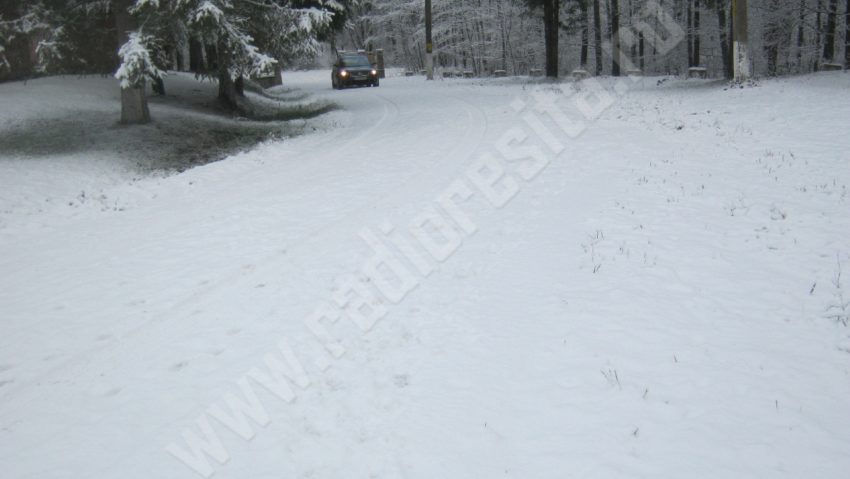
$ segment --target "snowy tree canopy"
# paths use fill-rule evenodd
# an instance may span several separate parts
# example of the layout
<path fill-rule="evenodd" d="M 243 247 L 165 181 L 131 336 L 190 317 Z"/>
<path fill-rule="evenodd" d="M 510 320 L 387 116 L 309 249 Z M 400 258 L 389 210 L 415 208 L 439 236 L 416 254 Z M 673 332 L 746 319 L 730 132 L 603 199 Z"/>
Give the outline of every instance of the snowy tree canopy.
<path fill-rule="evenodd" d="M 203 55 L 204 67 L 196 70 L 199 74 L 218 77 L 223 70 L 232 78 L 268 69 L 272 64 L 289 65 L 315 55 L 325 40 L 337 49 L 384 48 L 388 63 L 419 70 L 424 64 L 424 8 L 420 0 L 15 0 L 0 3 L 0 79 L 8 79 L 10 70 L 23 77 L 37 73 L 114 73 L 118 67 L 120 46 L 114 23 L 116 15 L 129 8 L 138 21 L 142 34 L 156 38 L 163 51 L 150 51 L 150 58 L 163 70 L 167 65 L 161 59 L 167 53 L 173 65 L 175 52 L 192 42 L 199 43 L 192 55 Z M 433 0 L 434 38 L 437 66 L 486 74 L 498 69 L 521 75 L 542 67 L 544 56 L 541 11 L 529 7 L 539 0 Z M 756 74 L 776 75 L 811 71 L 850 64 L 850 6 L 846 0 L 749 0 L 749 43 Z M 684 34 L 671 49 L 659 48 L 658 41 L 639 35 L 635 27 L 646 23 L 659 33 L 658 38 L 668 41 L 669 35 L 656 18 L 645 18 L 642 13 L 651 2 L 640 0 L 617 0 L 620 37 L 628 41 L 623 50 L 624 58 L 646 73 L 683 74 L 691 67 L 706 67 L 712 77 L 730 74 L 732 0 L 657 1 Z M 611 59 L 605 46 L 613 41 L 613 2 L 606 0 L 561 0 L 559 58 L 564 71 L 579 67 L 602 74 L 611 73 Z M 342 35 L 332 35 L 332 31 L 345 29 Z"/>
<path fill-rule="evenodd" d="M 16 2 L 0 8 L 0 45 L 8 53 L 6 68 L 16 75 L 38 73 L 105 73 L 114 71 L 117 60 L 118 47 L 112 23 L 115 11 L 113 0 L 37 0 L 30 2 Z M 10 56 L 14 56 L 15 60 L 9 60 Z"/>
<path fill-rule="evenodd" d="M 11 65 L 5 57 L 6 47 L 10 43 L 18 36 L 25 36 L 40 30 L 47 31 L 51 26 L 45 21 L 45 12 L 40 4 L 36 4 L 23 15 L 15 19 L 6 20 L 0 14 L 0 70 L 4 69 L 10 69 Z"/>
<path fill-rule="evenodd" d="M 470 70 L 483 75 L 499 68 L 515 74 L 525 74 L 531 69 L 542 68 L 544 41 L 540 10 L 528 7 L 541 3 L 537 0 L 433 0 L 434 44 L 437 66 Z M 619 35 L 625 41 L 622 54 L 634 67 L 650 73 L 686 73 L 689 67 L 705 66 L 713 76 L 724 76 L 731 67 L 731 0 L 710 0 L 656 1 L 684 34 L 674 42 L 672 48 L 665 48 L 658 42 L 670 40 L 670 31 L 662 25 L 663 19 L 645 13 L 651 2 L 641 0 L 618 0 Z M 749 41 L 756 73 L 769 75 L 816 71 L 826 63 L 850 64 L 850 2 L 839 0 L 749 0 Z M 424 66 L 424 33 L 423 2 L 415 0 L 367 0 L 354 8 L 345 32 L 336 39 L 339 48 L 384 48 L 388 62 L 414 70 Z M 560 12 L 560 57 L 562 69 L 566 71 L 598 62 L 600 74 L 611 73 L 611 57 L 605 46 L 612 42 L 613 2 L 606 0 L 562 0 Z M 641 35 L 634 27 L 647 26 L 658 35 Z"/>
<path fill-rule="evenodd" d="M 129 40 L 121 48 L 119 52 L 119 56 L 122 62 L 115 76 L 120 82 L 122 88 L 140 87 L 149 78 L 161 78 L 166 74 L 156 66 L 150 55 L 151 46 L 155 41 L 154 37 L 145 36 L 137 32 L 133 32 L 129 36 Z"/>
<path fill-rule="evenodd" d="M 342 5 L 336 0 L 315 1 L 301 4 L 285 0 L 234 1 L 230 0 L 137 0 L 131 11 L 141 18 L 142 32 L 171 40 L 175 38 L 194 38 L 203 44 L 214 47 L 220 76 L 224 71 L 233 78 L 243 75 L 250 75 L 269 70 L 279 60 L 295 55 L 311 55 L 318 50 L 317 33 L 331 22 L 335 9 L 342 10 Z"/>

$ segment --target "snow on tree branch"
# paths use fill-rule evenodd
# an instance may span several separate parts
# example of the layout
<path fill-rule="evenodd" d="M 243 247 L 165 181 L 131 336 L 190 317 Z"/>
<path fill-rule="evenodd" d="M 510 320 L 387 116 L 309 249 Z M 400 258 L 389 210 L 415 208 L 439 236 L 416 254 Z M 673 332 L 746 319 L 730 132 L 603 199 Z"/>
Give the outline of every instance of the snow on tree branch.
<path fill-rule="evenodd" d="M 155 78 L 161 78 L 166 74 L 153 63 L 149 47 L 154 41 L 153 37 L 147 36 L 137 32 L 131 32 L 128 41 L 120 48 L 119 53 L 122 62 L 119 68 L 115 74 L 115 78 L 119 80 L 122 88 L 129 88 L 138 87 L 144 84 L 145 80 L 150 77 Z"/>

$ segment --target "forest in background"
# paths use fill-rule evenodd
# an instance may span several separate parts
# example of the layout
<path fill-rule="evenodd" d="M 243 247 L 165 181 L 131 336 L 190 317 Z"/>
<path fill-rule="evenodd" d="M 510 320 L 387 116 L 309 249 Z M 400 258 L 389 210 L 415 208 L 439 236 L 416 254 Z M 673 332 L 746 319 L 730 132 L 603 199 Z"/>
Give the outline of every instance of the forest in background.
<path fill-rule="evenodd" d="M 518 76 L 542 68 L 545 62 L 542 0 L 434 0 L 434 50 L 436 66 L 469 70 L 483 76 L 501 69 Z M 850 0 L 749 0 L 749 40 L 755 75 L 779 75 L 819 71 L 827 64 L 850 64 L 850 28 Z M 653 42 L 637 37 L 622 53 L 646 74 L 683 74 L 691 67 L 705 67 L 710 77 L 731 77 L 731 0 L 658 0 L 657 4 L 685 31 L 686 38 L 670 51 L 661 52 Z M 646 17 L 641 11 L 651 2 L 634 0 L 561 0 L 559 7 L 559 68 L 561 75 L 580 67 L 593 74 L 612 74 L 612 63 L 603 46 L 612 41 L 612 31 L 636 31 L 632 27 Z M 337 38 L 337 48 L 383 48 L 389 63 L 412 70 L 424 69 L 425 54 L 424 13 L 421 0 L 366 0 L 353 7 L 347 30 Z"/>
<path fill-rule="evenodd" d="M 132 59 L 140 65 L 135 76 L 157 78 L 157 72 L 172 69 L 197 72 L 226 82 L 269 70 L 310 64 L 315 57 L 342 49 L 384 49 L 386 64 L 416 71 L 425 68 L 424 0 L 39 0 L 32 2 L 6 0 L 0 3 L 0 81 L 57 73 L 115 73 L 121 63 L 131 65 L 118 49 L 134 37 L 127 34 L 137 30 Z M 468 71 L 485 77 L 500 69 L 511 75 L 524 75 L 547 66 L 545 30 L 555 31 L 556 57 L 560 76 L 579 68 L 596 75 L 620 74 L 618 62 L 646 74 L 683 74 L 693 67 L 704 67 L 709 77 L 732 77 L 732 0 L 433 0 L 433 26 L 435 61 L 438 68 Z M 850 61 L 850 0 L 748 0 L 749 45 L 754 75 L 781 75 L 844 68 Z M 661 24 L 666 20 L 678 29 L 674 44 L 658 46 L 675 36 Z M 619 43 L 623 62 L 612 61 L 611 46 Z M 652 29 L 651 39 L 643 34 Z"/>

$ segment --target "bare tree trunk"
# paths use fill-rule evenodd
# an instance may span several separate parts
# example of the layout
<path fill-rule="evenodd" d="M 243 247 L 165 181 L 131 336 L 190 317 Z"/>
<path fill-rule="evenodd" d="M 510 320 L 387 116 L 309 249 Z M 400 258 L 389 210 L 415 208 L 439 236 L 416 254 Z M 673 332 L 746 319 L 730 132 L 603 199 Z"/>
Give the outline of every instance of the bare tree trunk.
<path fill-rule="evenodd" d="M 816 49 L 820 49 L 822 46 L 822 20 L 823 0 L 818 0 L 816 11 L 816 22 L 815 29 L 816 33 L 815 44 Z M 817 72 L 820 68 L 820 58 L 818 54 L 815 54 L 814 59 L 813 71 Z"/>
<path fill-rule="evenodd" d="M 728 2 L 724 0 L 717 0 L 716 4 L 719 28 L 719 40 L 724 73 L 724 77 L 728 79 L 733 78 L 733 70 L 731 50 L 729 42 L 729 29 L 727 23 L 727 12 L 726 10 Z"/>
<path fill-rule="evenodd" d="M 589 31 L 588 0 L 579 0 L 579 4 L 581 15 L 582 28 L 581 33 L 581 43 L 580 64 L 583 69 L 586 68 L 588 60 L 589 36 Z"/>
<path fill-rule="evenodd" d="M 217 58 L 218 80 L 219 85 L 218 98 L 221 103 L 227 108 L 231 110 L 236 110 L 238 106 L 236 85 L 227 67 L 226 49 L 220 43 L 217 47 Z"/>
<path fill-rule="evenodd" d="M 752 74 L 752 66 L 749 49 L 748 38 L 747 0 L 733 0 L 733 48 L 734 78 L 738 81 L 743 81 L 749 79 Z"/>
<path fill-rule="evenodd" d="M 845 21 L 845 37 L 844 39 L 845 49 L 844 53 L 845 57 L 845 69 L 850 69 L 850 0 L 846 0 Z"/>
<path fill-rule="evenodd" d="M 145 84 L 141 86 L 121 89 L 121 103 L 122 105 L 121 118 L 121 124 L 142 124 L 150 122 L 151 119 L 147 102 L 145 95 Z"/>
<path fill-rule="evenodd" d="M 150 122 L 150 114 L 145 94 L 145 84 L 143 81 L 142 84 L 121 89 L 121 123 L 126 124 L 142 124 Z M 119 48 L 125 44 L 129 38 L 129 33 L 137 27 L 135 20 L 130 14 L 128 10 L 133 3 L 131 0 L 119 0 L 115 6 L 115 24 L 118 40 Z"/>
<path fill-rule="evenodd" d="M 777 74 L 778 60 L 778 52 L 779 48 L 776 43 L 769 43 L 764 47 L 765 55 L 767 62 L 767 72 L 769 76 L 774 76 Z"/>
<path fill-rule="evenodd" d="M 282 85 L 282 69 L 280 65 L 280 62 L 276 62 L 278 63 L 275 63 L 273 69 L 274 75 L 274 79 L 272 83 L 272 86 L 277 86 Z"/>
<path fill-rule="evenodd" d="M 593 16 L 594 30 L 595 52 L 595 74 L 598 76 L 602 75 L 603 70 L 602 57 L 602 34 L 601 23 L 600 0 L 594 0 L 594 7 Z"/>
<path fill-rule="evenodd" d="M 779 59 L 780 45 L 785 43 L 789 37 L 791 23 L 785 23 L 783 18 L 783 21 L 773 21 L 767 22 L 762 31 L 762 35 L 764 56 L 767 62 L 767 73 L 770 77 L 779 74 Z M 782 11 L 784 0 L 769 0 L 763 5 L 770 11 Z"/>
<path fill-rule="evenodd" d="M 611 0 L 611 24 L 612 46 L 612 54 L 613 58 L 612 63 L 612 76 L 620 76 L 620 70 L 621 60 L 619 27 L 620 22 L 619 15 L 619 7 L 618 0 Z"/>
<path fill-rule="evenodd" d="M 687 20 L 686 40 L 687 42 L 688 66 L 691 67 L 695 66 L 694 59 L 694 36 L 693 13 L 693 0 L 687 0 L 686 14 Z"/>
<path fill-rule="evenodd" d="M 825 34 L 825 41 L 823 51 L 823 58 L 825 62 L 833 62 L 835 55 L 834 49 L 835 43 L 835 38 L 837 19 L 836 20 L 837 6 L 837 0 L 829 0 L 827 19 Z"/>
<path fill-rule="evenodd" d="M 797 71 L 801 74 L 803 70 L 802 65 L 802 57 L 804 42 L 804 32 L 805 16 L 806 0 L 800 0 L 799 16 L 798 20 L 797 37 L 796 41 L 797 53 L 796 59 L 797 67 Z"/>
<path fill-rule="evenodd" d="M 218 97 L 219 101 L 227 108 L 234 111 L 238 106 L 237 101 L 237 95 L 235 83 L 226 69 L 220 69 L 218 73 L 219 86 Z"/>
<path fill-rule="evenodd" d="M 544 25 L 546 68 L 546 76 L 552 78 L 557 78 L 559 73 L 558 71 L 559 15 L 559 10 L 560 0 L 544 0 Z"/>
<path fill-rule="evenodd" d="M 694 0 L 693 17 L 693 26 L 694 30 L 693 35 L 693 56 L 692 58 L 694 66 L 700 66 L 701 61 L 700 54 L 700 7 L 699 0 Z"/>
<path fill-rule="evenodd" d="M 642 73 L 645 69 L 645 39 L 644 34 L 641 30 L 639 33 L 638 47 L 639 61 L 639 67 Z"/>

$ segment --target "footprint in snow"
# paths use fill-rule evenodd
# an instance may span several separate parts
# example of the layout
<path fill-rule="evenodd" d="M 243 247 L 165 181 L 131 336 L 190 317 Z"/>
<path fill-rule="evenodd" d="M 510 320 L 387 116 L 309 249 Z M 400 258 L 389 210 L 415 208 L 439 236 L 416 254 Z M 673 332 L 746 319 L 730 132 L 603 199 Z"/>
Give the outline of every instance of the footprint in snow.
<path fill-rule="evenodd" d="M 107 384 L 101 383 L 95 385 L 90 389 L 89 393 L 95 396 L 104 397 L 110 397 L 114 396 L 118 394 L 123 390 L 119 387 L 112 387 Z"/>
<path fill-rule="evenodd" d="M 13 368 L 13 366 L 8 364 L 0 364 L 0 372 L 4 372 L 9 370 Z"/>
<path fill-rule="evenodd" d="M 101 394 L 104 397 L 110 397 L 118 395 L 122 390 L 122 388 L 113 388 Z"/>
<path fill-rule="evenodd" d="M 403 374 L 399 375 L 395 375 L 393 378 L 393 382 L 396 387 L 401 388 L 407 387 L 409 384 L 409 376 L 406 374 Z"/>
<path fill-rule="evenodd" d="M 180 361 L 180 362 L 173 364 L 169 369 L 176 372 L 181 370 L 184 368 L 189 364 L 188 361 Z"/>
<path fill-rule="evenodd" d="M 235 335 L 241 332 L 241 329 L 239 328 L 232 328 L 227 331 L 227 334 L 231 336 Z"/>
<path fill-rule="evenodd" d="M 9 379 L 11 380 L 6 380 L 0 381 L 0 387 L 2 387 L 8 384 L 14 383 L 16 381 L 13 379 Z"/>

